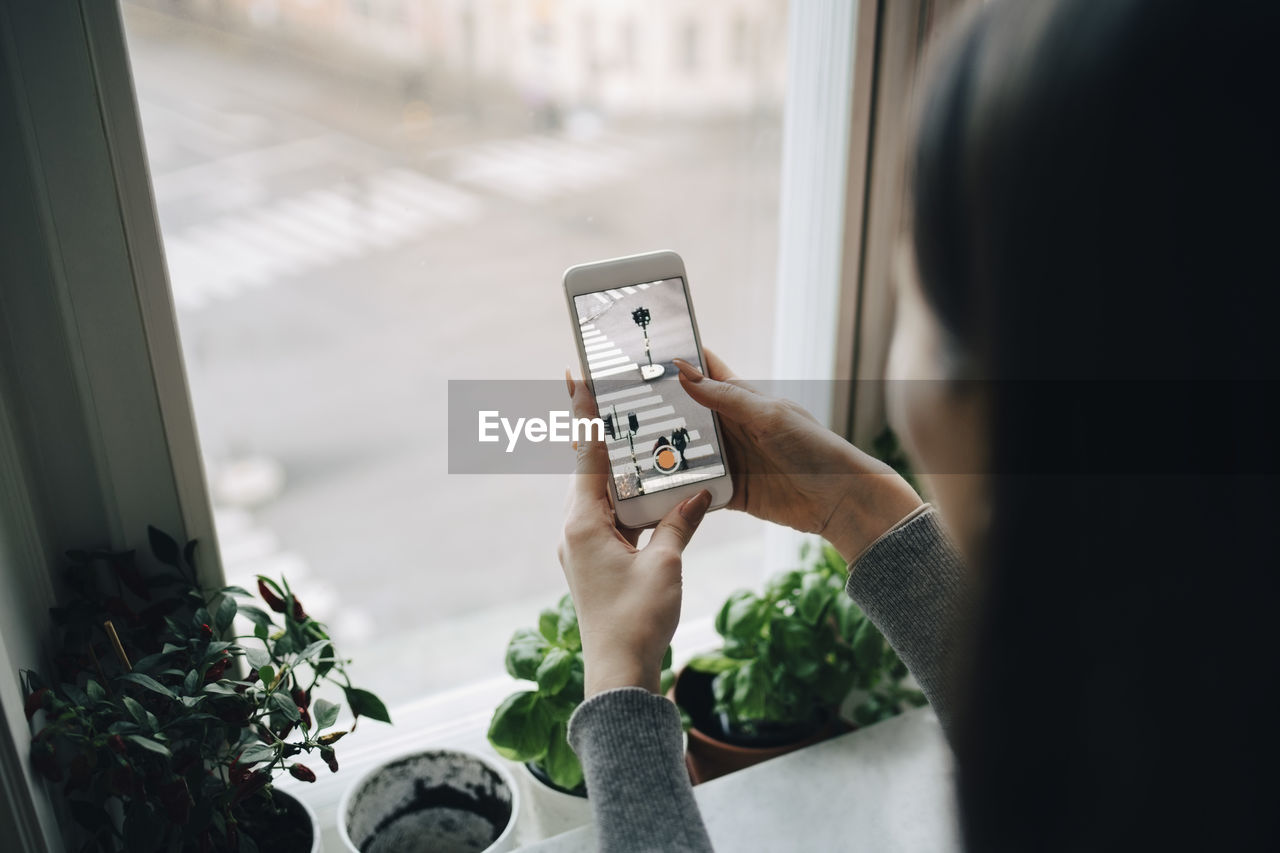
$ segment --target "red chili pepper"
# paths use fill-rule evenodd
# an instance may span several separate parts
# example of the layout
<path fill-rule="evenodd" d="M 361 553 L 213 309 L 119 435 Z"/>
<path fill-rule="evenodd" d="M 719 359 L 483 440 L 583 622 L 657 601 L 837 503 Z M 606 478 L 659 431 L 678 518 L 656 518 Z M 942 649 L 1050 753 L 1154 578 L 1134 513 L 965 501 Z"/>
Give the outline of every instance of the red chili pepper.
<path fill-rule="evenodd" d="M 284 601 L 274 594 L 263 578 L 258 580 L 258 588 L 259 594 L 272 610 L 279 613 L 284 613 L 286 609 L 286 605 Z"/>
<path fill-rule="evenodd" d="M 298 705 L 298 711 L 301 718 L 301 723 L 304 729 L 309 730 L 312 728 L 312 720 L 308 709 Z"/>
<path fill-rule="evenodd" d="M 110 736 L 108 743 L 110 749 L 120 755 L 124 755 L 126 752 L 126 745 L 124 740 L 119 734 Z"/>
<path fill-rule="evenodd" d="M 206 639 L 212 638 L 213 633 L 211 627 L 206 623 L 202 623 L 200 630 L 201 635 Z"/>
<path fill-rule="evenodd" d="M 321 755 L 332 773 L 337 773 L 339 769 L 336 753 L 332 748 L 321 748 Z"/>
<path fill-rule="evenodd" d="M 207 684 L 214 682 L 220 679 L 227 669 L 230 663 L 230 659 L 223 658 L 212 665 L 207 671 L 204 677 L 204 683 Z"/>
<path fill-rule="evenodd" d="M 302 764 L 292 764 L 289 769 L 290 774 L 300 781 L 313 783 L 317 780 L 314 772 Z"/>
<path fill-rule="evenodd" d="M 256 771 L 237 787 L 232 799 L 233 804 L 258 791 L 265 787 L 271 780 L 270 774 L 263 771 Z"/>
<path fill-rule="evenodd" d="M 42 687 L 29 695 L 26 700 L 24 709 L 27 721 L 30 722 L 36 712 L 44 707 L 46 697 L 50 694 L 50 689 L 46 687 Z"/>
<path fill-rule="evenodd" d="M 308 617 L 296 595 L 293 600 L 293 617 L 296 621 L 305 622 L 308 618 Z"/>

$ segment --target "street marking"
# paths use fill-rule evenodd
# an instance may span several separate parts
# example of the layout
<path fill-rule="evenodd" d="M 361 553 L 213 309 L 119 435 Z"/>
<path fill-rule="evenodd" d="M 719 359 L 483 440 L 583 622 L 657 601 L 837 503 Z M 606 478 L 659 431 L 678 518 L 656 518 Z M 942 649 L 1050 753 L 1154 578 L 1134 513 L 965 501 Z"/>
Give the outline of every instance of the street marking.
<path fill-rule="evenodd" d="M 592 338 L 590 343 L 584 343 L 584 349 L 589 353 L 603 349 L 613 348 L 616 345 L 602 337 L 593 339 Z"/>
<path fill-rule="evenodd" d="M 592 294 L 598 300 L 602 303 L 607 305 L 610 304 L 610 300 L 600 293 L 596 293 Z"/>
<path fill-rule="evenodd" d="M 655 405 L 662 402 L 662 396 L 654 396 L 631 402 L 625 404 L 627 411 L 639 411 L 645 407 Z M 648 388 L 643 386 L 638 390 L 643 391 L 648 391 Z M 598 402 L 602 402 L 602 398 L 597 398 Z"/>
<path fill-rule="evenodd" d="M 623 352 L 620 348 L 614 347 L 610 344 L 606 344 L 604 349 L 597 348 L 594 352 L 588 350 L 587 355 L 589 364 L 596 364 L 599 359 L 616 356 Z"/>
<path fill-rule="evenodd" d="M 648 409 L 642 412 L 638 412 L 638 419 L 642 421 L 674 414 L 674 407 L 669 405 L 652 409 Z"/>
<path fill-rule="evenodd" d="M 609 296 L 616 300 L 624 298 L 622 293 L 616 290 L 610 289 L 606 291 Z"/>
<path fill-rule="evenodd" d="M 232 297 L 248 288 L 277 283 L 343 259 L 403 243 L 428 230 L 476 218 L 483 208 L 477 196 L 407 169 L 392 168 L 229 214 L 166 236 L 165 249 L 175 301 L 182 309 L 198 309 L 215 299 Z"/>
<path fill-rule="evenodd" d="M 613 367 L 598 371 L 594 371 L 590 374 L 592 379 L 596 379 L 623 373 L 628 372 L 633 370 L 638 371 L 638 366 L 634 363 L 619 367 Z"/>
<path fill-rule="evenodd" d="M 627 397 L 648 393 L 651 389 L 645 385 L 639 385 L 605 393 L 596 397 L 598 403 L 602 403 L 609 402 Z M 660 397 L 655 397 L 654 400 L 660 400 Z"/>
<path fill-rule="evenodd" d="M 633 295 L 637 292 L 637 288 L 630 286 L 626 286 L 622 288 L 622 291 L 628 295 Z"/>
<path fill-rule="evenodd" d="M 630 357 L 625 355 L 617 357 L 611 357 L 603 359 L 588 359 L 588 368 L 607 368 L 618 364 L 631 363 Z M 593 369 L 593 377 L 597 374 Z"/>
<path fill-rule="evenodd" d="M 594 330 L 595 328 L 594 324 L 590 323 L 580 324 L 581 331 L 585 332 Z"/>

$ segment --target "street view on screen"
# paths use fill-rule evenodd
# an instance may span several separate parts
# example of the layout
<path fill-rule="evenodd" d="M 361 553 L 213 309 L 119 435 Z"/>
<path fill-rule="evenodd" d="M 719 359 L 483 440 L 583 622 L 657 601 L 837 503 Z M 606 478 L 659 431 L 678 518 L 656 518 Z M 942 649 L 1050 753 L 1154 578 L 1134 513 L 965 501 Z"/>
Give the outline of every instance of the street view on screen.
<path fill-rule="evenodd" d="M 624 499 L 723 476 L 725 469 L 711 412 L 691 399 L 682 388 L 672 359 L 681 358 L 702 369 L 682 278 L 675 278 L 575 296 L 574 301 L 590 379 L 595 391 L 618 497 Z"/>

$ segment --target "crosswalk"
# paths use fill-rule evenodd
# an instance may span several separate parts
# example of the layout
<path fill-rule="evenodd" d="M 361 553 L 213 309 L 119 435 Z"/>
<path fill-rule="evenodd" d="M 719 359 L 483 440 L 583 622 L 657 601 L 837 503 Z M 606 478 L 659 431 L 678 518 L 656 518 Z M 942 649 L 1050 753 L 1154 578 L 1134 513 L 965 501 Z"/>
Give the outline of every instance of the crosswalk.
<path fill-rule="evenodd" d="M 697 465 L 695 461 L 714 456 L 715 450 L 709 439 L 696 429 L 688 430 L 688 443 L 683 456 L 695 468 L 667 474 L 655 468 L 652 451 L 658 438 L 687 427 L 687 419 L 675 415 L 675 407 L 665 399 L 659 383 L 638 385 L 598 394 L 596 399 L 601 416 L 612 412 L 614 423 L 626 425 L 630 414 L 636 414 L 638 428 L 631 438 L 606 439 L 607 451 L 620 494 L 625 498 L 634 492 L 637 476 L 645 494 L 651 493 L 724 474 L 723 464 Z M 593 380 L 602 376 L 614 376 L 615 367 L 605 367 L 600 371 L 590 370 Z M 585 341 L 590 333 L 599 332 L 591 322 L 583 322 L 582 330 Z M 603 346 L 609 342 L 598 334 L 591 337 Z M 592 354 L 588 351 L 589 370 L 592 364 Z M 631 370 L 639 370 L 633 362 L 629 362 Z M 602 356 L 599 365 L 609 358 Z M 604 348 L 598 353 L 608 353 Z"/>
<path fill-rule="evenodd" d="M 408 169 L 392 167 L 352 181 L 278 199 L 252 210 L 235 212 L 166 236 L 166 251 L 175 301 L 180 308 L 191 309 L 302 274 L 328 264 L 398 245 L 433 229 L 476 220 L 483 206 L 476 195 Z"/>
<path fill-rule="evenodd" d="M 587 142 L 542 135 L 531 135 L 517 138 L 492 141 L 469 148 L 455 155 L 452 176 L 454 180 L 526 202 L 535 202 L 583 190 L 623 177 L 634 168 L 638 155 L 635 148 L 624 143 L 598 139 Z"/>
<path fill-rule="evenodd" d="M 622 374 L 639 373 L 639 365 L 609 340 L 605 334 L 590 321 L 615 301 L 641 290 L 647 289 L 650 285 L 646 283 L 613 290 L 591 294 L 598 302 L 601 310 L 590 313 L 587 319 L 580 322 L 580 330 L 587 359 L 587 368 L 592 380 L 609 377 L 621 378 Z"/>

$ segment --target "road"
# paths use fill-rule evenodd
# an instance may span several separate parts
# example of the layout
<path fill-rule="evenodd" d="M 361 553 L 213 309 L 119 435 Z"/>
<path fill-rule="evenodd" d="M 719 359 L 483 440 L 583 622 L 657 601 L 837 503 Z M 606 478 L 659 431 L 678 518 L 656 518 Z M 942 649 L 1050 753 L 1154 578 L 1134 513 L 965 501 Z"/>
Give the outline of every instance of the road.
<path fill-rule="evenodd" d="M 454 378 L 552 379 L 577 361 L 559 275 L 575 262 L 672 247 L 685 256 L 705 341 L 746 377 L 768 375 L 775 268 L 780 117 L 772 115 L 725 123 L 578 121 L 576 133 L 539 133 L 534 117 L 510 110 L 450 110 L 448 98 L 428 110 L 401 94 L 254 42 L 126 6 L 127 34 L 197 421 L 213 488 L 228 577 L 242 583 L 258 571 L 287 573 L 311 612 L 327 620 L 361 680 L 393 702 L 501 671 L 505 640 L 565 590 L 556 555 L 567 476 L 450 476 L 447 472 L 446 381 Z M 716 513 L 690 548 L 687 615 L 710 608 L 736 585 L 755 583 L 754 569 L 734 578 L 736 555 L 758 551 L 760 525 L 737 514 Z M 260 495 L 250 500 L 232 475 L 256 459 Z"/>

